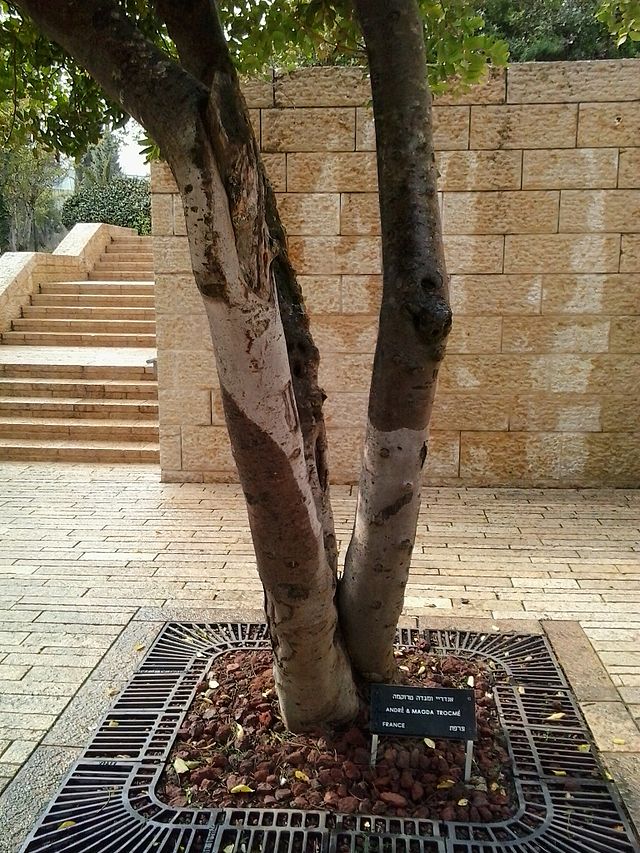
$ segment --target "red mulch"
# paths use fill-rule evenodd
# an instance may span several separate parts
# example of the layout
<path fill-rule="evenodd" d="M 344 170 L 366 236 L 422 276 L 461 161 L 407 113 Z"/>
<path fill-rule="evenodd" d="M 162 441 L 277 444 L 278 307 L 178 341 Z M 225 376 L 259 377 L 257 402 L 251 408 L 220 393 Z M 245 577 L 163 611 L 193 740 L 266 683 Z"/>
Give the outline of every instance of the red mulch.
<path fill-rule="evenodd" d="M 319 730 L 303 736 L 287 733 L 282 722 L 273 685 L 271 652 L 229 652 L 218 657 L 198 690 L 163 774 L 159 792 L 164 800 L 174 806 L 321 809 L 338 812 L 480 822 L 505 819 L 513 814 L 515 801 L 509 758 L 493 700 L 491 670 L 478 662 L 452 657 L 441 658 L 421 648 L 400 648 L 396 653 L 399 666 L 397 683 L 426 687 L 475 687 L 478 732 L 471 783 L 464 784 L 464 742 L 436 739 L 434 749 L 420 738 L 381 737 L 377 766 L 369 767 L 370 739 L 365 706 L 353 727 L 334 731 Z"/>

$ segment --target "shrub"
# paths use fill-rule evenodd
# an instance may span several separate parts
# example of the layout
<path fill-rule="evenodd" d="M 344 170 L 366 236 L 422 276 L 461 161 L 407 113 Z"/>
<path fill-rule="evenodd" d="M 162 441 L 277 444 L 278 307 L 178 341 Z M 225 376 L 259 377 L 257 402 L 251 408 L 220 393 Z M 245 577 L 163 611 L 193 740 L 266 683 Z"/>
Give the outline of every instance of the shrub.
<path fill-rule="evenodd" d="M 151 209 L 149 180 L 137 178 L 115 178 L 104 186 L 85 186 L 68 198 L 63 205 L 62 219 L 67 229 L 80 222 L 96 222 L 134 228 L 142 235 L 151 234 Z"/>

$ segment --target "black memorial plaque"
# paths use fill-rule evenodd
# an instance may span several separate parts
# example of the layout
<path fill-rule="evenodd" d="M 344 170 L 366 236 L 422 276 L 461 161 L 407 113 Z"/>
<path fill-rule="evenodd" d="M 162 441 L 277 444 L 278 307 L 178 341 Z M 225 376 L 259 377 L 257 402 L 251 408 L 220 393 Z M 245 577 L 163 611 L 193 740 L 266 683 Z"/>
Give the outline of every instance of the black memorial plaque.
<path fill-rule="evenodd" d="M 470 689 L 435 688 L 431 689 L 393 685 L 371 684 L 370 730 L 372 734 L 448 738 L 466 740 L 473 740 L 476 736 L 476 724 L 474 691 Z"/>

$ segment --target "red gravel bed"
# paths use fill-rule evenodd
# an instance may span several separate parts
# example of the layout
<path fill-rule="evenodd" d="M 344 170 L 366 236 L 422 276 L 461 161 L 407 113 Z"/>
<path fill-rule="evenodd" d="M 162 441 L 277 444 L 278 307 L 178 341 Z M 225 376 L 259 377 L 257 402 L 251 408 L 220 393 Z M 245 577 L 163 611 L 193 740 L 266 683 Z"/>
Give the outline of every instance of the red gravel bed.
<path fill-rule="evenodd" d="M 406 816 L 435 820 L 485 822 L 508 819 L 516 811 L 510 761 L 493 698 L 491 669 L 476 661 L 431 655 L 425 647 L 399 648 L 396 653 L 399 667 L 396 683 L 425 687 L 473 687 L 475 692 L 478 734 L 475 749 L 471 783 L 464 784 L 464 742 L 449 740 L 426 741 L 420 738 L 381 737 L 376 767 L 369 767 L 370 736 L 367 729 L 367 709 L 364 703 L 360 717 L 350 729 L 314 731 L 303 736 L 287 733 L 281 719 L 273 685 L 271 651 L 237 651 L 219 655 L 197 692 L 165 769 L 158 794 L 172 806 L 317 809 L 350 814 Z"/>

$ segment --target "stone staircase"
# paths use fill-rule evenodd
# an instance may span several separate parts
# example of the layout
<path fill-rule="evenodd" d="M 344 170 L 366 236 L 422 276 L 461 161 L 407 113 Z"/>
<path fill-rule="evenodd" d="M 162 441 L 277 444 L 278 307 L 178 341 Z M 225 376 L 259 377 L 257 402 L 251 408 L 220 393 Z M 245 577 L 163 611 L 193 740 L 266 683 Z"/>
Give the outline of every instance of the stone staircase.
<path fill-rule="evenodd" d="M 114 462 L 158 461 L 158 405 L 154 366 L 146 361 L 155 357 L 155 322 L 153 268 L 151 238 L 121 236 L 110 245 L 83 281 L 44 281 L 1 340 L 0 351 L 0 459 Z"/>

